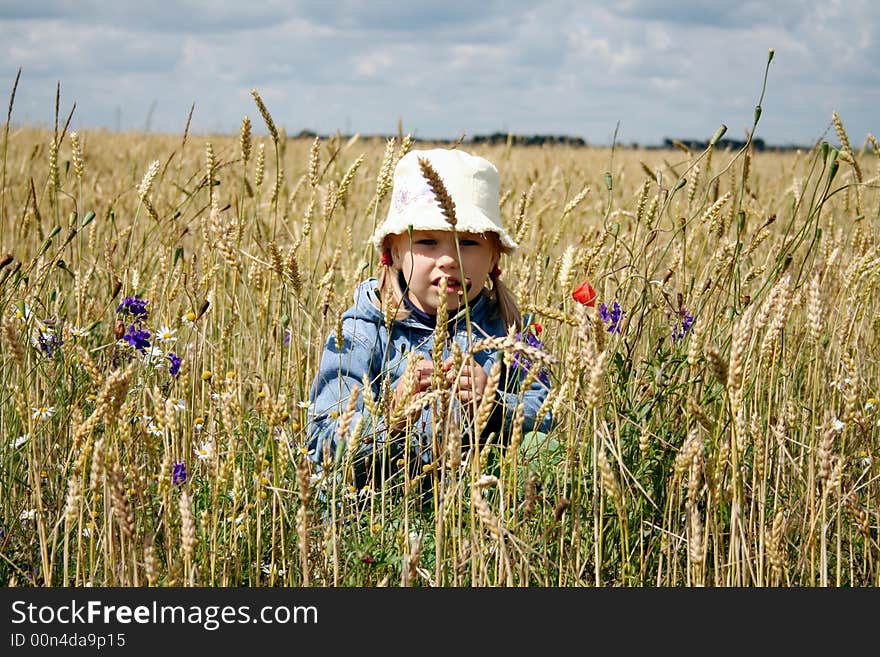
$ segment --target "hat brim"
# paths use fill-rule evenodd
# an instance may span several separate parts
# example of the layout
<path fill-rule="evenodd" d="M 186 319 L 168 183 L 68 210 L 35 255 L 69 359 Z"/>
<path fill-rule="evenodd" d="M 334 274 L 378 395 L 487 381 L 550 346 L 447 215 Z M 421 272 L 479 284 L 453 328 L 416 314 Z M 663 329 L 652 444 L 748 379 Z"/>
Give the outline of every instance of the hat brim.
<path fill-rule="evenodd" d="M 380 251 L 385 250 L 385 241 L 388 236 L 402 234 L 411 230 L 432 230 L 451 231 L 452 227 L 440 210 L 439 206 L 411 208 L 406 212 L 389 216 L 377 229 L 373 236 L 372 241 L 376 249 Z M 489 217 L 476 209 L 472 208 L 466 211 L 456 210 L 456 231 L 481 234 L 494 233 L 498 236 L 502 253 L 511 254 L 519 247 L 508 233 Z"/>

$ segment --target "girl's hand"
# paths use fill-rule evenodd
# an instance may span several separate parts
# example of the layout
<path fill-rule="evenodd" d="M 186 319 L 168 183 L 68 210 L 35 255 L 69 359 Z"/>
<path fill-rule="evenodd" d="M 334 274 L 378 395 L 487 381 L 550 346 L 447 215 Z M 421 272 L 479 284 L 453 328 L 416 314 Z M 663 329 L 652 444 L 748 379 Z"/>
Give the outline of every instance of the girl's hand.
<path fill-rule="evenodd" d="M 470 402 L 480 402 L 487 383 L 488 376 L 480 365 L 475 362 L 473 358 L 469 356 L 459 371 L 452 371 L 452 358 L 446 359 L 443 364 L 443 368 L 450 386 L 456 393 L 458 399 L 466 408 L 470 408 Z"/>
<path fill-rule="evenodd" d="M 406 390 L 407 386 L 403 385 L 404 378 L 399 379 L 393 392 L 391 403 L 391 408 L 396 410 L 406 406 L 416 397 L 430 388 L 433 376 L 433 364 L 431 360 L 422 358 L 415 367 L 414 389 L 410 390 Z M 403 415 L 395 425 L 391 427 L 391 431 L 399 431 L 404 429 L 406 425 L 407 417 Z"/>

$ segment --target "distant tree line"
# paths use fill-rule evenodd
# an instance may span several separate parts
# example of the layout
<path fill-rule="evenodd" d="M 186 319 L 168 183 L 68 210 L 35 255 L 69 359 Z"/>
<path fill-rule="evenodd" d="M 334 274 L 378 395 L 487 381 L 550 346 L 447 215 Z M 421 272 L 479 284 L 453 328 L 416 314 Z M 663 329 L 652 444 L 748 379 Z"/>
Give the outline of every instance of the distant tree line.
<path fill-rule="evenodd" d="M 557 144 L 579 146 L 586 146 L 587 142 L 583 138 L 566 135 L 512 135 L 508 133 L 497 132 L 485 135 L 475 135 L 468 140 L 470 143 L 481 144 L 506 144 L 509 140 L 512 144 L 519 145 L 532 145 Z"/>
<path fill-rule="evenodd" d="M 691 150 L 695 150 L 699 151 L 704 150 L 708 147 L 709 141 L 673 139 L 665 138 L 663 144 L 662 148 L 675 148 L 678 144 L 682 144 Z M 716 145 L 716 149 L 723 150 L 727 148 L 734 150 L 738 150 L 742 148 L 746 145 L 746 141 L 742 140 L 726 139 L 720 139 Z M 767 148 L 764 140 L 760 138 L 754 138 L 751 143 L 755 150 L 762 151 Z"/>
<path fill-rule="evenodd" d="M 474 135 L 466 138 L 450 139 L 439 138 L 427 140 L 434 143 L 443 144 L 463 143 L 474 144 L 488 144 L 492 145 L 505 144 L 536 146 L 547 145 L 563 145 L 583 147 L 588 145 L 587 141 L 578 136 L 545 134 L 523 135 L 498 131 L 490 134 Z M 654 149 L 663 149 L 686 148 L 693 151 L 705 150 L 708 146 L 708 140 L 676 139 L 667 137 L 658 145 L 640 144 L 635 142 L 622 147 Z M 758 151 L 783 151 L 808 148 L 800 145 L 778 145 L 768 146 L 763 138 L 754 138 L 751 143 L 753 148 Z M 746 144 L 745 140 L 727 139 L 720 139 L 714 147 L 719 150 L 729 149 L 734 151 L 743 148 Z M 295 137 L 312 139 L 319 134 L 309 130 L 303 130 Z M 381 135 L 368 135 L 372 137 L 388 137 Z"/>

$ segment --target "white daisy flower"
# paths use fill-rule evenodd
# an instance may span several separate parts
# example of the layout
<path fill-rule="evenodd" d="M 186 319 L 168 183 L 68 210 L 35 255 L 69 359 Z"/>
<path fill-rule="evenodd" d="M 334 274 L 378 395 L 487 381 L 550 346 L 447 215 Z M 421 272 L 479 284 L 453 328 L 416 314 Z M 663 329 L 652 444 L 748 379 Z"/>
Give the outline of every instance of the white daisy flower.
<path fill-rule="evenodd" d="M 20 307 L 15 304 L 11 305 L 10 308 L 13 317 L 24 323 L 29 323 L 33 317 L 33 314 L 29 305 L 25 303 Z"/>
<path fill-rule="evenodd" d="M 875 409 L 877 400 L 874 398 L 869 398 L 866 403 L 865 408 L 866 411 L 870 411 Z"/>
<path fill-rule="evenodd" d="M 163 364 L 165 359 L 165 353 L 159 346 L 152 346 L 144 351 L 144 361 L 148 363 L 157 364 Z"/>
<path fill-rule="evenodd" d="M 161 342 L 166 343 L 171 343 L 176 341 L 176 335 L 177 329 L 171 329 L 166 325 L 162 325 L 156 333 L 156 339 Z"/>
<path fill-rule="evenodd" d="M 30 434 L 23 434 L 10 443 L 10 447 L 14 449 L 19 447 L 26 443 L 30 438 Z"/>
<path fill-rule="evenodd" d="M 34 521 L 36 514 L 36 509 L 23 510 L 19 516 L 19 520 L 23 522 L 28 521 Z"/>
<path fill-rule="evenodd" d="M 71 336 L 76 338 L 81 337 L 86 337 L 89 335 L 89 331 L 86 328 L 82 327 L 71 326 L 69 329 L 69 332 Z"/>
<path fill-rule="evenodd" d="M 197 446 L 194 450 L 196 456 L 202 461 L 206 461 L 214 457 L 214 449 L 215 449 L 213 441 L 204 441 Z"/>
<path fill-rule="evenodd" d="M 38 408 L 36 407 L 32 407 L 33 413 L 32 418 L 41 421 L 49 420 L 54 414 L 56 409 L 55 406 L 43 406 Z"/>
<path fill-rule="evenodd" d="M 171 401 L 174 408 L 179 411 L 186 411 L 186 404 L 184 398 L 173 398 L 169 401 Z"/>
<path fill-rule="evenodd" d="M 147 432 L 151 435 L 157 437 L 163 437 L 163 429 L 152 421 L 147 424 Z"/>
<path fill-rule="evenodd" d="M 831 425 L 831 429 L 836 432 L 842 431 L 845 426 L 844 422 L 837 418 L 833 418 Z"/>
<path fill-rule="evenodd" d="M 196 316 L 194 312 L 190 311 L 181 316 L 180 321 L 182 325 L 193 328 Z"/>

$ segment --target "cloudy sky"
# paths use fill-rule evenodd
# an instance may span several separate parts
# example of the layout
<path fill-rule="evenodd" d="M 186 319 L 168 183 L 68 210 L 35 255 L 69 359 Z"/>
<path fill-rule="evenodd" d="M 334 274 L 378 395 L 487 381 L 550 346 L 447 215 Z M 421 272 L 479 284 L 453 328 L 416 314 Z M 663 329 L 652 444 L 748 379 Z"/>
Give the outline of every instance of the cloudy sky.
<path fill-rule="evenodd" d="M 249 90 L 258 89 L 277 124 L 292 134 L 301 131 L 396 134 L 398 121 L 417 138 L 453 138 L 501 131 L 522 134 L 568 134 L 595 144 L 610 144 L 617 124 L 621 143 L 659 144 L 666 137 L 707 140 L 721 123 L 728 126 L 727 137 L 742 138 L 752 122 L 769 49 L 775 49 L 757 135 L 770 144 L 811 144 L 824 135 L 835 141 L 831 112 L 839 111 L 854 146 L 860 146 L 869 132 L 880 135 L 880 7 L 874 0 L 748 0 L 737 2 L 706 0 L 536 0 L 445 0 L 431 3 L 400 0 L 114 0 L 0 0 L 0 80 L 2 97 L 7 99 L 20 66 L 22 72 L 14 103 L 13 123 L 53 123 L 56 87 L 60 82 L 62 115 L 76 102 L 73 129 L 96 127 L 181 132 L 194 102 L 191 132 L 237 132 L 244 114 L 263 127 Z"/>

